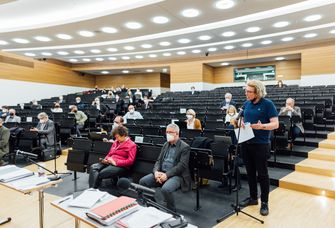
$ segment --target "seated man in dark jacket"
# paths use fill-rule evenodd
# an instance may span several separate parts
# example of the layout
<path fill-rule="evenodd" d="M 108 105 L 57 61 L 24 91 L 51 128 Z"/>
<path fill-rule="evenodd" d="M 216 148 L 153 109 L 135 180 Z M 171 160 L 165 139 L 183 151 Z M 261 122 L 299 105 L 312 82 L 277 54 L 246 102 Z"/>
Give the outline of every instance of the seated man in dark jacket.
<path fill-rule="evenodd" d="M 38 114 L 38 116 L 39 122 L 36 128 L 33 128 L 29 130 L 32 131 L 37 132 L 40 136 L 40 143 L 42 148 L 46 149 L 46 148 L 54 146 L 55 141 L 54 122 L 51 120 L 49 120 L 48 115 L 44 112 L 42 112 Z"/>
<path fill-rule="evenodd" d="M 0 118 L 0 167 L 9 163 L 5 162 L 2 160 L 3 156 L 9 152 L 9 143 L 10 133 L 9 129 L 8 129 L 4 126 L 3 125 L 3 120 L 4 119 Z"/>
<path fill-rule="evenodd" d="M 139 183 L 144 186 L 151 187 L 162 187 L 161 191 L 167 203 L 167 208 L 176 211 L 175 203 L 174 201 L 173 192 L 180 188 L 184 192 L 190 190 L 191 184 L 191 180 L 189 170 L 189 166 L 190 146 L 184 142 L 179 138 L 179 129 L 178 125 L 174 124 L 169 124 L 166 129 L 166 133 L 167 141 L 163 146 L 160 154 L 154 166 L 153 173 L 149 174 L 144 177 L 140 179 Z"/>

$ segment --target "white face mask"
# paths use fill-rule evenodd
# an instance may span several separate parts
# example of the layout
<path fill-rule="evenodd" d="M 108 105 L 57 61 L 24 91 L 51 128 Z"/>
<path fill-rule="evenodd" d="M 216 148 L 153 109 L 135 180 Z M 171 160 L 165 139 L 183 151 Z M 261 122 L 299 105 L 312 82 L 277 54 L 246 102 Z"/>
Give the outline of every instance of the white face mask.
<path fill-rule="evenodd" d="M 112 129 L 114 129 L 118 127 L 120 125 L 116 123 L 113 123 Z"/>
<path fill-rule="evenodd" d="M 76 103 L 80 103 L 82 101 L 80 100 L 76 100 Z"/>
<path fill-rule="evenodd" d="M 166 136 L 167 141 L 170 142 L 174 140 L 174 136 L 170 134 L 167 133 Z"/>
<path fill-rule="evenodd" d="M 232 100 L 230 98 L 225 98 L 226 103 L 228 103 Z"/>
<path fill-rule="evenodd" d="M 235 114 L 232 112 L 230 113 L 228 113 L 228 115 L 233 116 Z"/>
<path fill-rule="evenodd" d="M 134 113 L 134 109 L 130 109 L 129 111 L 132 115 Z"/>
<path fill-rule="evenodd" d="M 187 119 L 189 120 L 193 118 L 193 116 L 191 115 L 186 115 Z"/>

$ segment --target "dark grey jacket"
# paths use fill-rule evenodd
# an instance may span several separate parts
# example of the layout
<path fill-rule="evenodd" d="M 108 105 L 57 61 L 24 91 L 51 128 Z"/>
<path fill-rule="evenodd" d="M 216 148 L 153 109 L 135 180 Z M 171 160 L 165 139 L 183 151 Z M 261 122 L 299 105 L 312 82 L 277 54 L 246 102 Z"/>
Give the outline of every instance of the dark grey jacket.
<path fill-rule="evenodd" d="M 191 187 L 191 178 L 189 170 L 189 168 L 190 146 L 186 143 L 183 141 L 179 139 L 176 143 L 176 154 L 173 168 L 167 172 L 166 173 L 167 177 L 169 178 L 175 176 L 179 176 L 182 178 L 181 189 L 184 192 L 189 191 Z M 153 172 L 160 171 L 161 171 L 163 160 L 165 156 L 165 154 L 168 150 L 169 143 L 167 141 L 163 146 L 159 156 L 154 166 Z"/>
<path fill-rule="evenodd" d="M 3 126 L 0 129 L 0 158 L 1 160 L 2 156 L 9 152 L 9 145 L 10 131 L 9 129 Z"/>
<path fill-rule="evenodd" d="M 42 124 L 40 123 L 39 122 L 37 126 L 38 132 L 39 134 L 44 135 L 41 137 L 45 136 L 47 144 L 47 146 L 53 146 L 55 142 L 54 141 L 54 122 L 52 120 L 48 120 L 45 124 L 43 130 L 42 128 Z"/>
<path fill-rule="evenodd" d="M 301 118 L 302 116 L 300 107 L 296 106 L 294 106 L 293 110 L 291 115 L 294 116 L 299 116 Z M 286 116 L 288 115 L 288 111 L 284 109 L 286 108 L 284 107 L 282 107 L 279 113 L 279 116 Z M 303 122 L 299 122 L 299 123 L 294 124 L 300 129 L 302 133 L 304 133 L 304 129 L 302 123 Z"/>

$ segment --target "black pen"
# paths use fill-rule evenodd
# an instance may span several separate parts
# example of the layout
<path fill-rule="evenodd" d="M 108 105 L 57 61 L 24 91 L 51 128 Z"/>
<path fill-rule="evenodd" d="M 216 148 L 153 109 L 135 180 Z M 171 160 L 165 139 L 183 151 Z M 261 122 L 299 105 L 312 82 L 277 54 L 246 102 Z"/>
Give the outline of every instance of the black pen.
<path fill-rule="evenodd" d="M 67 197 L 58 202 L 58 204 L 60 204 L 72 198 L 72 196 L 68 196 L 70 197 Z"/>

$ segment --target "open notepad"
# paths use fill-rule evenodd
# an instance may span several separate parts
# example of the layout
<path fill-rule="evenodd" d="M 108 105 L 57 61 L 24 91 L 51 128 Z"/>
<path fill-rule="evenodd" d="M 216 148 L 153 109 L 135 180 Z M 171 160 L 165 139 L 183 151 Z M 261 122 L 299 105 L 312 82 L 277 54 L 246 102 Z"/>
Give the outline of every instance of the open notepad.
<path fill-rule="evenodd" d="M 20 168 L 14 165 L 8 165 L 6 166 L 0 167 L 0 182 L 8 182 L 30 176 L 34 175 L 34 173 L 33 172 L 23 168 Z"/>
<path fill-rule="evenodd" d="M 69 206 L 75 207 L 86 208 L 90 208 L 92 207 L 101 199 L 107 194 L 106 192 L 102 192 L 96 189 L 87 189 L 77 197 L 69 203 Z"/>

